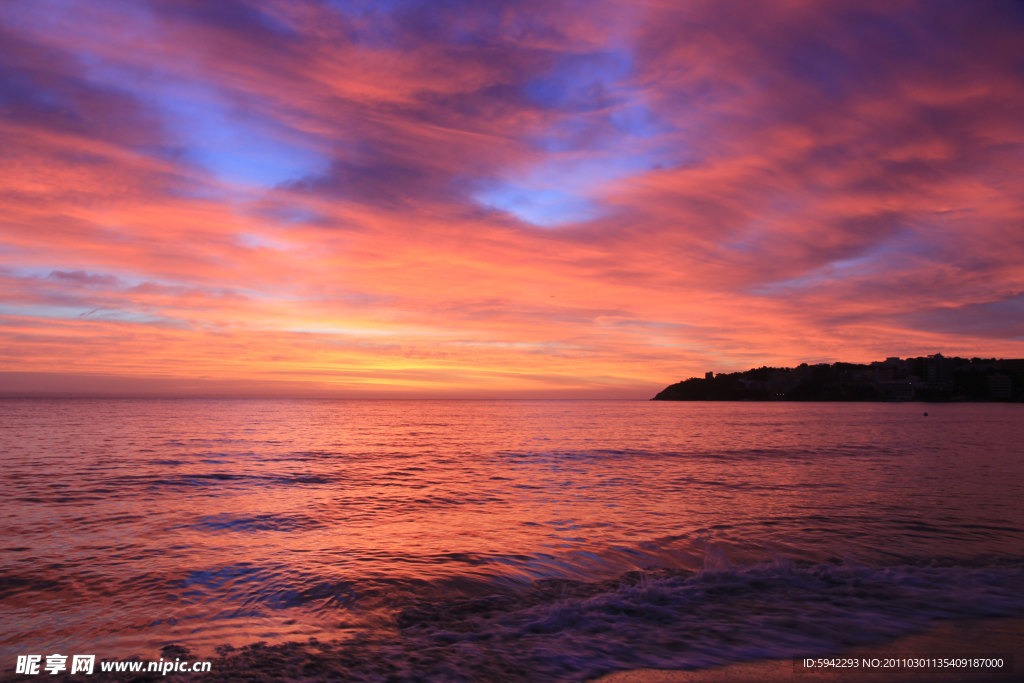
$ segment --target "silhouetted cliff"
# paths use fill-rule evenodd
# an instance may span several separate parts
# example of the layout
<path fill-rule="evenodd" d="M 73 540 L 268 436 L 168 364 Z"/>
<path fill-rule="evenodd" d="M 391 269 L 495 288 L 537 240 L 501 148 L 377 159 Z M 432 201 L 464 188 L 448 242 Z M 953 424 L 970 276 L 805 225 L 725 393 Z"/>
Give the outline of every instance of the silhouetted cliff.
<path fill-rule="evenodd" d="M 693 378 L 668 386 L 651 400 L 693 400 L 708 401 L 731 400 L 853 401 L 1024 401 L 1024 359 L 949 358 L 936 354 L 931 356 L 904 359 L 892 358 L 868 364 L 837 363 L 809 365 L 805 363 L 795 368 L 762 367 L 741 372 L 719 374 L 707 373 L 705 378 Z"/>

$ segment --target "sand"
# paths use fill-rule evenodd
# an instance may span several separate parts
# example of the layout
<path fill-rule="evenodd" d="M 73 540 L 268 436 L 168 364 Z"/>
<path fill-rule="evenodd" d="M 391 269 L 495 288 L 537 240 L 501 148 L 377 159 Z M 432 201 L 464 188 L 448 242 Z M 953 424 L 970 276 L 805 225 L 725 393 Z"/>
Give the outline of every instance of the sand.
<path fill-rule="evenodd" d="M 1009 665 L 1003 669 L 857 669 L 825 670 L 795 667 L 793 659 L 755 661 L 696 670 L 671 670 L 639 669 L 612 673 L 592 680 L 601 683 L 777 683 L 783 681 L 810 682 L 945 682 L 1024 681 L 1024 619 L 937 621 L 929 631 L 877 645 L 854 648 L 833 657 L 856 658 L 951 658 L 1002 657 Z M 161 676 L 155 674 L 99 676 L 109 680 L 197 682 L 212 683 L 216 681 L 309 681 L 357 680 L 361 681 L 468 680 L 493 681 L 531 681 L 554 680 L 524 670 L 478 667 L 472 674 L 457 668 L 446 671 L 445 663 L 435 658 L 452 655 L 449 650 L 413 652 L 404 650 L 400 638 L 392 642 L 369 641 L 365 643 L 292 643 L 270 646 L 256 645 L 232 651 L 214 659 L 211 673 Z M 166 649 L 164 656 L 197 659 L 184 650 Z M 84 683 L 94 677 L 82 676 L 71 679 Z"/>
<path fill-rule="evenodd" d="M 981 669 L 884 669 L 868 670 L 863 668 L 835 670 L 806 669 L 794 666 L 794 659 L 757 661 L 699 670 L 670 670 L 642 669 L 612 673 L 594 680 L 603 683 L 726 683 L 800 681 L 812 682 L 855 681 L 933 682 L 960 681 L 1024 681 L 1024 619 L 993 619 L 937 622 L 929 631 L 880 645 L 855 648 L 835 656 L 860 659 L 873 658 L 940 657 L 944 658 L 997 656 L 1008 660 L 1008 666 L 1003 670 Z"/>

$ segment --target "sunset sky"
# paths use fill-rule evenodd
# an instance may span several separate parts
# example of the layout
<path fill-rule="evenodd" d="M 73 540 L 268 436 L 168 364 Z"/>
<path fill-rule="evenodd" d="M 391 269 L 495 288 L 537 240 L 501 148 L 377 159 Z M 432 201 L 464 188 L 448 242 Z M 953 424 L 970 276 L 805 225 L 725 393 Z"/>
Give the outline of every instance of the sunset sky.
<path fill-rule="evenodd" d="M 665 385 L 706 371 L 842 360 L 858 362 L 928 354 L 1024 357 L 1024 4 L 1010 1 L 697 1 L 463 2 L 384 0 L 4 0 L 0 10 L 0 392 L 44 392 L 457 397 L 649 397 Z"/>

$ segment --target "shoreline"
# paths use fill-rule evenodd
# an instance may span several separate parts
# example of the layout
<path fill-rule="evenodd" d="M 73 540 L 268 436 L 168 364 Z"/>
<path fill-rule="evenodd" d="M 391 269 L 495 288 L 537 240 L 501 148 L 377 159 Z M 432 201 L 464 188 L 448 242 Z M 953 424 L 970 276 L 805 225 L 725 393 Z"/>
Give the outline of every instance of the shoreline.
<path fill-rule="evenodd" d="M 587 681 L 594 683 L 752 683 L 878 681 L 904 683 L 1018 681 L 1024 659 L 1024 617 L 993 618 L 934 621 L 925 631 L 874 644 L 857 646 L 827 657 L 856 659 L 871 658 L 954 658 L 999 657 L 1007 663 L 1003 669 L 888 669 L 882 668 L 806 669 L 796 665 L 794 658 L 754 660 L 696 669 L 663 669 L 643 668 L 618 671 L 591 678 L 557 675 L 546 680 Z M 313 639 L 274 645 L 254 644 L 212 657 L 212 670 L 206 674 L 141 675 L 133 680 L 198 681 L 430 680 L 430 674 L 447 669 L 436 652 L 413 652 L 400 636 L 323 642 Z M 534 681 L 536 673 L 508 662 L 512 667 L 481 668 L 478 680 Z M 384 661 L 390 658 L 407 659 L 412 668 L 390 670 Z M 186 649 L 166 649 L 164 656 L 191 656 Z M 366 666 L 372 659 L 378 659 L 377 665 Z"/>
<path fill-rule="evenodd" d="M 952 668 L 942 669 L 807 669 L 795 665 L 794 658 L 757 660 L 701 669 L 637 669 L 614 672 L 590 680 L 594 683 L 742 683 L 750 682 L 781 683 L 785 681 L 816 681 L 827 683 L 842 681 L 896 681 L 900 683 L 971 681 L 1015 681 L 1021 679 L 1021 667 L 1024 662 L 1024 617 L 997 618 L 935 621 L 926 631 L 878 644 L 855 647 L 829 657 L 855 659 L 933 657 L 937 658 L 970 657 L 1003 657 L 1008 665 L 1001 670 Z"/>

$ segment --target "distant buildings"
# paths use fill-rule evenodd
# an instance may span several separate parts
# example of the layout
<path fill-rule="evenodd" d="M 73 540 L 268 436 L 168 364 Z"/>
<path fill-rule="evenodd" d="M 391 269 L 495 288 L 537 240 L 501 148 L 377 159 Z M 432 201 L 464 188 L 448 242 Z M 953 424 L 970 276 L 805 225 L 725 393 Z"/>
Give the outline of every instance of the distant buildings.
<path fill-rule="evenodd" d="M 995 374 L 987 376 L 988 397 L 993 400 L 1005 400 L 1007 401 L 1012 399 L 1012 380 L 1010 376 L 1002 374 Z"/>
<path fill-rule="evenodd" d="M 1024 401 L 1024 359 L 991 359 L 947 357 L 937 353 L 929 356 L 904 359 L 892 357 L 866 365 L 837 362 L 786 368 L 761 367 L 738 373 L 706 373 L 703 379 L 693 378 L 671 385 L 657 395 L 654 400 L 779 400 L 804 401 Z"/>

